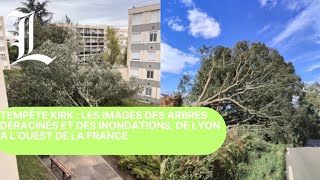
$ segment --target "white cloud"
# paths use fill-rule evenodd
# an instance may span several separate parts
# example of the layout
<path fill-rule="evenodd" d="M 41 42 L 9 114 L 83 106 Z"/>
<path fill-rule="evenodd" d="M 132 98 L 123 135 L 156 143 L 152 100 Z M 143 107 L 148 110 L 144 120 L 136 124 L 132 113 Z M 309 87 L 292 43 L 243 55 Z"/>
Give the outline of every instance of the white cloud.
<path fill-rule="evenodd" d="M 282 4 L 289 10 L 296 11 L 296 10 L 300 10 L 308 5 L 313 1 L 315 0 L 282 0 Z"/>
<path fill-rule="evenodd" d="M 195 54 L 200 54 L 196 51 L 198 50 L 193 46 L 190 46 L 188 49 L 189 51 Z"/>
<path fill-rule="evenodd" d="M 182 21 L 181 20 L 179 17 L 172 17 L 167 20 L 168 25 L 172 30 L 180 32 L 185 30 L 186 28 L 182 25 L 181 24 Z"/>
<path fill-rule="evenodd" d="M 314 1 L 313 3 L 308 6 L 300 13 L 294 18 L 290 21 L 282 32 L 272 39 L 272 44 L 273 46 L 278 44 L 282 42 L 292 36 L 296 33 L 310 27 L 313 28 L 314 32 L 314 36 L 318 36 L 320 32 L 320 15 L 319 11 L 320 7 L 320 2 L 318 1 Z"/>
<path fill-rule="evenodd" d="M 182 4 L 183 3 L 186 7 L 194 7 L 195 6 L 195 2 L 194 4 L 193 0 L 180 0 Z"/>
<path fill-rule="evenodd" d="M 161 43 L 161 71 L 165 73 L 167 73 L 180 74 L 186 66 L 191 65 L 193 65 L 200 61 L 200 59 L 194 55 L 192 54 L 186 53 L 165 43 Z"/>
<path fill-rule="evenodd" d="M 269 24 L 267 25 L 266 25 L 261 29 L 257 32 L 257 35 L 260 35 L 268 31 L 271 27 L 271 25 Z"/>
<path fill-rule="evenodd" d="M 48 5 L 48 10 L 54 13 L 53 18 L 53 22 L 61 21 L 64 20 L 65 15 L 68 15 L 72 21 L 77 22 L 80 24 L 97 25 L 108 25 L 124 27 L 128 25 L 128 9 L 134 6 L 138 6 L 143 5 L 140 0 L 119 0 L 115 1 L 107 0 L 90 0 L 90 2 L 86 0 L 76 0 L 78 1 L 70 0 L 52 0 Z M 5 0 L 0 0 L 0 15 L 5 16 L 10 12 L 17 8 L 21 6 L 21 1 Z M 7 30 L 12 30 L 14 20 L 11 22 L 7 22 L 6 27 Z M 147 2 L 154 3 L 159 3 L 161 0 L 151 0 Z"/>
<path fill-rule="evenodd" d="M 309 72 L 311 72 L 316 69 L 320 68 L 320 63 L 316 63 L 318 64 L 314 64 L 308 67 L 306 71 Z"/>
<path fill-rule="evenodd" d="M 277 0 L 259 0 L 260 5 L 263 7 L 270 6 L 271 7 L 275 7 L 273 6 L 277 5 L 278 1 L 277 3 Z"/>
<path fill-rule="evenodd" d="M 301 55 L 295 57 L 290 60 L 290 62 L 309 62 L 316 61 L 320 60 L 320 51 L 318 50 L 314 51 L 305 52 Z"/>
<path fill-rule="evenodd" d="M 220 24 L 212 17 L 211 17 L 206 13 L 198 9 L 195 8 L 191 10 L 188 10 L 188 19 L 190 22 L 189 28 L 189 32 L 192 36 L 197 37 L 202 37 L 206 39 L 214 38 L 215 37 L 219 36 L 221 31 L 220 26 Z"/>
<path fill-rule="evenodd" d="M 258 0 L 259 4 L 260 2 L 261 7 L 274 7 L 279 4 L 280 5 L 284 6 L 287 10 L 293 11 L 297 11 L 302 9 L 308 5 L 312 2 L 318 0 Z"/>

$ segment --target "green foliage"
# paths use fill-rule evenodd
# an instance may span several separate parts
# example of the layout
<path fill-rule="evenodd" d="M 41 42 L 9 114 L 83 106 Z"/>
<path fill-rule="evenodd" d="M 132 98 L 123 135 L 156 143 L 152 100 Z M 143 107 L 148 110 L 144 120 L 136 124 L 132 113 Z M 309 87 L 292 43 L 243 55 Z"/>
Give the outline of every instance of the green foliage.
<path fill-rule="evenodd" d="M 117 38 L 115 29 L 111 27 L 109 27 L 107 28 L 106 37 L 106 46 L 107 48 L 104 54 L 104 59 L 109 63 L 112 65 L 116 64 L 117 62 L 118 64 L 121 59 L 121 49 L 120 47 L 118 38 Z"/>
<path fill-rule="evenodd" d="M 22 68 L 21 75 L 10 79 L 7 84 L 9 104 L 11 106 L 104 106 L 119 105 L 123 100 L 132 98 L 135 94 L 141 90 L 141 87 L 132 82 L 127 82 L 123 80 L 120 73 L 115 69 L 113 69 L 98 56 L 92 56 L 88 64 L 80 64 L 76 54 L 80 48 L 81 41 L 74 37 L 72 37 L 63 44 L 55 44 L 48 41 L 34 52 L 57 58 L 51 64 L 47 65 L 34 61 L 25 62 L 20 64 Z"/>
<path fill-rule="evenodd" d="M 160 173 L 159 169 L 160 163 L 160 157 L 156 156 L 118 156 L 119 160 L 119 167 L 125 170 L 128 170 L 139 179 L 151 180 L 155 180 L 159 179 Z"/>
<path fill-rule="evenodd" d="M 320 84 L 316 82 L 317 83 L 309 84 L 311 85 L 306 85 L 306 101 L 308 101 L 318 113 L 320 116 Z"/>
<path fill-rule="evenodd" d="M 35 21 L 34 24 L 34 28 L 36 33 L 34 35 L 34 49 L 36 49 L 40 47 L 44 42 L 49 41 L 56 44 L 62 44 L 68 39 L 72 36 L 71 30 L 67 29 L 66 27 L 62 27 L 55 24 L 49 24 L 45 26 L 41 25 L 41 22 L 37 21 Z"/>
<path fill-rule="evenodd" d="M 18 56 L 18 47 L 14 46 L 10 47 L 10 43 L 7 43 L 7 45 L 9 56 L 10 63 L 14 62 L 17 58 Z"/>
<path fill-rule="evenodd" d="M 72 24 L 72 20 L 66 15 L 65 16 L 65 23 L 68 24 Z"/>
<path fill-rule="evenodd" d="M 265 141 L 260 138 L 252 136 L 248 136 L 243 140 L 245 141 L 246 151 L 248 151 L 248 159 L 247 163 L 239 163 L 238 168 L 237 179 L 254 180 L 258 179 L 275 180 L 281 180 L 285 179 L 285 145 L 281 144 L 275 144 L 269 143 Z"/>
<path fill-rule="evenodd" d="M 43 43 L 49 40 L 53 43 L 59 44 L 63 44 L 67 39 L 71 37 L 72 34 L 70 30 L 65 27 L 62 27 L 55 24 L 49 24 L 45 26 L 41 25 L 40 21 L 35 19 L 34 24 L 34 31 L 37 33 L 34 33 L 34 49 L 36 49 L 40 47 Z M 15 46 L 10 47 L 9 43 L 8 46 L 9 56 L 10 62 L 14 62 L 17 59 L 18 55 L 18 48 Z M 26 49 L 29 49 L 28 44 L 26 44 Z"/>
<path fill-rule="evenodd" d="M 122 58 L 120 64 L 124 66 L 127 66 L 127 54 L 128 48 L 126 47 L 122 56 Z"/>
<path fill-rule="evenodd" d="M 193 180 L 193 179 L 212 180 L 226 180 L 269 179 L 284 179 L 285 177 L 284 171 L 285 165 L 284 157 L 285 145 L 275 145 L 267 142 L 259 137 L 249 135 L 238 138 L 239 137 L 228 137 L 224 146 L 214 153 L 206 156 L 162 156 L 162 164 L 161 175 L 162 179 Z"/>
<path fill-rule="evenodd" d="M 17 156 L 17 163 L 19 172 L 19 176 L 20 180 L 55 180 L 55 179 L 49 171 L 41 162 L 36 156 Z"/>

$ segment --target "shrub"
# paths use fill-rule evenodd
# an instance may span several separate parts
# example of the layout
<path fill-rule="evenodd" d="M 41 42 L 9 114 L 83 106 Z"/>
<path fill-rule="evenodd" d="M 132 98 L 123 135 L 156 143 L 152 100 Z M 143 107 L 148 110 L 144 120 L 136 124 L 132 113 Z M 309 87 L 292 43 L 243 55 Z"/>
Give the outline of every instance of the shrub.
<path fill-rule="evenodd" d="M 218 151 L 206 156 L 163 156 L 162 161 L 161 177 L 164 179 L 178 179 L 191 180 L 195 179 L 212 180 L 229 180 L 240 179 L 238 180 L 247 179 L 264 179 L 268 178 L 273 179 L 284 179 L 284 170 L 285 166 L 284 159 L 284 153 L 285 149 L 284 145 L 278 145 L 267 142 L 257 135 L 248 135 L 240 137 L 228 135 L 226 142 Z"/>
<path fill-rule="evenodd" d="M 160 165 L 160 157 L 156 156 L 118 156 L 119 160 L 119 167 L 125 170 L 128 170 L 139 179 L 155 180 L 159 179 L 160 173 L 159 167 Z"/>

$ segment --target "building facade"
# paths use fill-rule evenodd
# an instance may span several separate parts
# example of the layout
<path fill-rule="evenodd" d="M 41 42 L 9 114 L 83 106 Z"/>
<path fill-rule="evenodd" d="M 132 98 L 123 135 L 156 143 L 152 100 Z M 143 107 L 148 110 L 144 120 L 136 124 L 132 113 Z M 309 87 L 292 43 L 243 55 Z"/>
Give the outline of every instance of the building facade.
<path fill-rule="evenodd" d="M 160 102 L 160 61 L 160 43 L 161 39 L 160 34 L 160 4 L 153 4 L 140 7 L 134 7 L 129 10 L 128 45 L 128 58 L 127 56 L 128 73 L 129 77 L 134 78 L 135 81 L 143 86 L 144 88 L 141 94 L 139 94 L 137 98 L 143 101 L 159 104 Z"/>
<path fill-rule="evenodd" d="M 0 65 L 2 68 L 3 69 L 10 69 L 10 64 L 8 52 L 6 36 L 5 25 L 4 17 L 0 16 L 0 63 L 1 61 Z"/>
<path fill-rule="evenodd" d="M 62 25 L 71 29 L 80 35 L 83 40 L 84 44 L 83 49 L 79 54 L 79 58 L 81 62 L 86 62 L 89 56 L 103 53 L 105 51 L 106 47 L 106 36 L 107 28 L 110 26 L 100 26 L 82 25 L 76 24 L 78 25 L 68 25 L 64 24 Z M 127 29 L 121 28 L 114 28 L 116 32 L 116 34 L 119 39 L 119 44 L 121 48 L 121 49 L 123 53 L 126 47 L 127 47 L 128 31 Z"/>

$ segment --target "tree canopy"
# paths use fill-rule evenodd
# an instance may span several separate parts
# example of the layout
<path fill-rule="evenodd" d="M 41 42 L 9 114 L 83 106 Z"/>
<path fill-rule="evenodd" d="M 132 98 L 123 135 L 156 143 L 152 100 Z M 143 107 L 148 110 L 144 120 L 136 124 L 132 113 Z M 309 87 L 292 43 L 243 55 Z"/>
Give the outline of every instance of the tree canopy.
<path fill-rule="evenodd" d="M 181 91 L 188 95 L 184 98 L 189 105 L 210 107 L 221 113 L 228 125 L 233 124 L 259 124 L 271 127 L 277 132 L 271 132 L 276 139 L 280 132 L 290 135 L 300 132 L 300 138 L 308 136 L 307 129 L 309 118 L 306 113 L 308 110 L 304 97 L 303 85 L 299 76 L 296 75 L 292 64 L 284 61 L 284 59 L 276 50 L 269 48 L 264 44 L 260 43 L 249 43 L 245 41 L 239 42 L 232 48 L 224 47 L 220 46 L 216 47 L 204 47 L 199 50 L 202 59 L 200 68 L 194 80 L 186 74 L 181 80 L 179 87 Z M 291 143 L 296 142 L 301 140 L 290 139 Z"/>
<path fill-rule="evenodd" d="M 53 13 L 49 11 L 48 11 L 47 7 L 50 2 L 49 0 L 45 0 L 44 2 L 40 2 L 36 0 L 26 0 L 26 2 L 21 2 L 21 4 L 22 6 L 17 8 L 20 12 L 25 13 L 35 12 L 35 19 L 37 19 L 40 23 L 42 25 L 47 25 L 52 19 Z"/>
<path fill-rule="evenodd" d="M 306 86 L 306 98 L 309 103 L 310 101 L 310 105 L 311 103 L 319 114 L 320 110 L 320 84 L 316 82 L 316 83 L 311 84 L 307 85 Z"/>
<path fill-rule="evenodd" d="M 70 30 L 65 27 L 59 26 L 55 24 L 49 24 L 43 27 L 39 21 L 40 20 L 35 20 L 34 23 L 34 31 L 36 32 L 34 35 L 34 49 L 36 49 L 42 45 L 45 41 L 49 40 L 53 43 L 59 44 L 63 44 L 67 38 L 68 39 L 72 34 Z M 9 58 L 11 63 L 15 61 L 17 59 L 18 55 L 18 48 L 15 46 L 11 46 L 11 48 L 9 43 L 8 42 Z M 26 44 L 26 48 L 28 48 L 28 44 Z"/>
<path fill-rule="evenodd" d="M 109 63 L 112 65 L 113 65 L 120 62 L 121 60 L 121 47 L 120 47 L 118 38 L 117 38 L 115 29 L 111 27 L 108 27 L 106 31 L 106 46 L 107 48 L 104 54 L 104 59 Z"/>
<path fill-rule="evenodd" d="M 57 44 L 47 41 L 35 51 L 38 53 L 44 54 L 50 57 L 57 57 L 49 66 L 39 62 L 32 61 L 21 63 L 22 70 L 20 75 L 10 78 L 8 82 L 8 94 L 10 106 L 93 106 L 104 106 L 117 105 L 121 104 L 122 100 L 133 98 L 134 95 L 141 90 L 140 86 L 132 82 L 127 82 L 123 80 L 120 73 L 102 60 L 101 56 L 92 56 L 88 64 L 81 64 L 78 59 L 77 53 L 82 42 L 75 37 L 71 37 L 62 44 Z"/>

